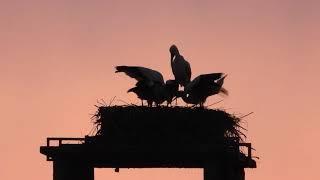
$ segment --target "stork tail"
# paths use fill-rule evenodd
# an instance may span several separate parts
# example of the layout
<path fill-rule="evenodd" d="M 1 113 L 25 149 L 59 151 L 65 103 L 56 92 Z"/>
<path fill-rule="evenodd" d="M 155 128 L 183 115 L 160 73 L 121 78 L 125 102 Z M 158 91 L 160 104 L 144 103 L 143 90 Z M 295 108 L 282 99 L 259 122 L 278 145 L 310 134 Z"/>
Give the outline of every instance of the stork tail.
<path fill-rule="evenodd" d="M 224 89 L 226 88 L 221 87 L 220 92 L 224 94 L 225 95 L 229 95 L 228 90 Z"/>

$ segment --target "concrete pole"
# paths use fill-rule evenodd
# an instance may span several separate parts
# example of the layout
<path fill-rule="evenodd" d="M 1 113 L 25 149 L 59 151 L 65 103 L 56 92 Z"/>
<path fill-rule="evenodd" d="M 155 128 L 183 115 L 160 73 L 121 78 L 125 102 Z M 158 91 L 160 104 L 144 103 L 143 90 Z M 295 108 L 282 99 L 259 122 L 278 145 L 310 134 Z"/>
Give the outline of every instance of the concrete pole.
<path fill-rule="evenodd" d="M 204 170 L 204 180 L 245 180 L 245 175 L 244 168 L 235 167 L 234 165 L 230 164 L 220 163 L 222 164 L 211 164 L 205 167 Z"/>
<path fill-rule="evenodd" d="M 204 174 L 204 180 L 224 180 L 223 175 L 223 174 L 220 169 L 220 168 L 214 165 L 209 165 L 204 168 L 203 176 Z"/>
<path fill-rule="evenodd" d="M 77 162 L 72 161 L 62 160 L 55 160 L 53 163 L 53 180 L 94 180 L 94 167 L 91 166 L 83 162 L 75 161 Z"/>

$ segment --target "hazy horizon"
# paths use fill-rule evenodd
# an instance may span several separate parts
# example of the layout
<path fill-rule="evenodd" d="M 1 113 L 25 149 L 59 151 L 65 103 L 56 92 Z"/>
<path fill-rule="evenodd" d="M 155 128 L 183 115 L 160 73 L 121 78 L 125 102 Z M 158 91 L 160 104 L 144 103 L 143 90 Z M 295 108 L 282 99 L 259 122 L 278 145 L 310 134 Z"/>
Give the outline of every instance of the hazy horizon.
<path fill-rule="evenodd" d="M 104 1 L 96 0 L 58 1 L 36 0 L 25 1 L 11 0 L 2 0 L 0 8 L 1 39 L 0 48 L 0 102 L 2 124 L 1 129 L 0 179 L 52 179 L 52 163 L 46 161 L 45 157 L 39 153 L 39 146 L 45 144 L 46 137 L 51 136 L 82 137 L 90 132 L 93 125 L 90 119 L 98 99 L 111 100 L 114 96 L 126 102 L 139 103 L 135 95 L 125 93 L 135 83 L 132 79 L 114 73 L 114 65 L 139 65 L 158 70 L 163 74 L 165 79 L 172 78 L 169 49 L 171 44 L 176 44 L 182 54 L 191 64 L 193 78 L 201 73 L 224 72 L 228 74 L 225 84 L 231 95 L 212 108 L 225 108 L 229 113 L 245 114 L 251 112 L 255 112 L 246 118 L 244 125 L 247 129 L 247 141 L 251 142 L 256 150 L 253 154 L 261 158 L 257 161 L 258 168 L 246 170 L 246 180 L 254 180 L 279 179 L 283 180 L 320 179 L 318 169 L 320 160 L 319 151 L 319 106 L 320 48 L 320 2 L 315 0 L 303 0 L 262 1 L 256 0 L 234 1 L 197 0 L 131 1 Z M 109 179 L 121 180 L 162 179 L 173 179 L 198 180 L 202 179 L 202 169 L 185 170 L 157 170 L 153 169 L 135 170 L 120 170 L 119 175 L 112 170 L 98 169 L 96 175 L 96 180 Z M 208 105 L 221 99 L 218 95 L 208 99 Z"/>

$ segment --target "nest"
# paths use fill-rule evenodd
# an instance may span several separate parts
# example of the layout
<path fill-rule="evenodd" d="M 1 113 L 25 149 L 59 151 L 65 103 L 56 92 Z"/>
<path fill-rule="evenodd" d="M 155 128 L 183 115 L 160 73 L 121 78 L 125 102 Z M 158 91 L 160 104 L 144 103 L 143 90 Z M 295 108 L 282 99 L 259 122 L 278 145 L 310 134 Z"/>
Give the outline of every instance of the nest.
<path fill-rule="evenodd" d="M 95 124 L 98 130 L 96 136 L 100 137 L 105 141 L 129 144 L 205 144 L 211 144 L 237 142 L 242 142 L 244 134 L 240 131 L 244 129 L 240 126 L 240 118 L 230 114 L 222 110 L 214 109 L 179 107 L 154 107 L 132 106 L 100 106 L 94 116 Z"/>

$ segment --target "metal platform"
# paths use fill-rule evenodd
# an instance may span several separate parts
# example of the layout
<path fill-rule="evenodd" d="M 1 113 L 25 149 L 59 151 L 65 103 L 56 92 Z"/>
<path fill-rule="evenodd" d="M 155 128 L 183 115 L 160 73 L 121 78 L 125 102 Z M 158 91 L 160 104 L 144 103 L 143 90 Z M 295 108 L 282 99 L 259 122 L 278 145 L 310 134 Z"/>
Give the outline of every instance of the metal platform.
<path fill-rule="evenodd" d="M 255 168 L 256 164 L 251 155 L 251 143 L 241 143 L 228 146 L 223 145 L 207 145 L 197 146 L 189 145 L 171 146 L 168 143 L 167 148 L 159 147 L 155 144 L 130 146 L 131 145 L 117 144 L 99 143 L 99 137 L 88 137 L 83 138 L 64 138 L 60 137 L 56 138 L 53 137 L 47 138 L 47 145 L 40 147 L 40 152 L 46 156 L 48 161 L 54 161 L 54 180 L 66 180 L 72 178 L 73 180 L 85 178 L 93 179 L 93 168 L 179 168 L 205 168 L 212 167 L 216 173 L 217 167 L 228 168 L 234 169 L 235 172 L 244 173 L 243 168 Z M 243 146 L 246 150 L 246 153 L 242 153 L 239 149 Z M 80 169 L 82 175 L 79 176 Z M 243 177 L 238 175 L 237 177 Z"/>

